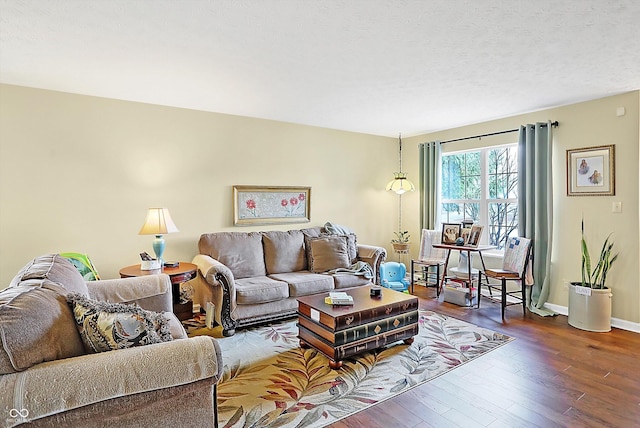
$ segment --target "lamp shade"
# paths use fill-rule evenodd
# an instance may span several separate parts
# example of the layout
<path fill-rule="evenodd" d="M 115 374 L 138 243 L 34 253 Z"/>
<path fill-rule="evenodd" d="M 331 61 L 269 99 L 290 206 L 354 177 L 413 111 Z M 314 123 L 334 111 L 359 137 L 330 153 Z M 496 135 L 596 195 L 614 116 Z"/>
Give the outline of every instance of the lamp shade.
<path fill-rule="evenodd" d="M 141 235 L 161 235 L 170 233 L 179 232 L 178 228 L 175 225 L 167 208 L 149 208 L 147 214 L 146 220 L 139 233 Z"/>
<path fill-rule="evenodd" d="M 393 191 L 398 194 L 402 194 L 408 191 L 414 191 L 415 187 L 411 181 L 406 178 L 406 174 L 401 172 L 397 172 L 399 173 L 394 173 L 394 179 L 386 185 L 386 191 Z"/>

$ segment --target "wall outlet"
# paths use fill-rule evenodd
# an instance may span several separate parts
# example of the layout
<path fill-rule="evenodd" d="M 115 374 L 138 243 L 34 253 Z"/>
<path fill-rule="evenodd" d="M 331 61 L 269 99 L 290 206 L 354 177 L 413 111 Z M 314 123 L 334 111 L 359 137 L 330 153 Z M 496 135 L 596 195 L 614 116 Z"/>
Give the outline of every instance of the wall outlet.
<path fill-rule="evenodd" d="M 616 201 L 612 202 L 612 212 L 615 213 L 621 213 L 622 211 L 622 202 L 620 201 Z"/>

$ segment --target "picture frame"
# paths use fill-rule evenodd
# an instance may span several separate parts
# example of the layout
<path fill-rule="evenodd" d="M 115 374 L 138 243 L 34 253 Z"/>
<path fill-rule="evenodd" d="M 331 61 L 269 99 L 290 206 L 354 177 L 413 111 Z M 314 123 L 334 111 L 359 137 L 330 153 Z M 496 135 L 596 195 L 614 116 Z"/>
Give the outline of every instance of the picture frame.
<path fill-rule="evenodd" d="M 310 222 L 311 187 L 299 186 L 263 186 L 233 185 L 234 226 L 241 226 L 280 224 L 305 223 Z"/>
<path fill-rule="evenodd" d="M 585 148 L 573 149 L 566 150 L 566 154 L 567 196 L 611 196 L 615 195 L 615 145 L 605 145 Z"/>
<path fill-rule="evenodd" d="M 471 231 L 471 227 L 463 227 L 461 230 L 460 235 L 463 239 L 463 245 L 467 245 L 467 243 L 468 243 Z"/>
<path fill-rule="evenodd" d="M 461 225 L 458 223 L 442 223 L 442 244 L 451 245 L 455 245 L 456 238 L 460 237 Z"/>
<path fill-rule="evenodd" d="M 471 247 L 473 248 L 477 248 L 480 242 L 480 241 L 484 227 L 480 225 L 473 225 L 470 231 L 468 240 L 465 244 L 465 246 Z"/>

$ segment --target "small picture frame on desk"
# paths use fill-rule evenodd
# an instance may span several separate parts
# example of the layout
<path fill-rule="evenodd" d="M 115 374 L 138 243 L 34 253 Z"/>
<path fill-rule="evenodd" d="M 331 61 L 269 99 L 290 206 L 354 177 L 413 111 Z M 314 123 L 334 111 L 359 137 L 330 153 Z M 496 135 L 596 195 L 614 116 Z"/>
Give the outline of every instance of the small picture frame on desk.
<path fill-rule="evenodd" d="M 463 238 L 463 245 L 467 245 L 469 241 L 469 239 L 471 232 L 471 227 L 464 227 L 461 229 L 461 233 L 460 237 Z"/>
<path fill-rule="evenodd" d="M 482 235 L 483 230 L 483 226 L 479 225 L 473 225 L 469 234 L 469 237 L 467 243 L 466 241 L 466 246 L 474 248 L 477 248 L 480 242 L 480 239 Z"/>
<path fill-rule="evenodd" d="M 461 225 L 458 223 L 443 223 L 442 230 L 442 244 L 453 245 L 456 243 L 456 239 L 460 236 Z"/>

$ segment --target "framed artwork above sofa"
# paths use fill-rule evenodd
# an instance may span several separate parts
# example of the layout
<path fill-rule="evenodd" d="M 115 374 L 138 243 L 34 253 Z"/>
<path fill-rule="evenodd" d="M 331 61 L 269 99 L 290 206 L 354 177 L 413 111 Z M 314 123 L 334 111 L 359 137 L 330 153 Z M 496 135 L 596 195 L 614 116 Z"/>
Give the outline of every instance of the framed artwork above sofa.
<path fill-rule="evenodd" d="M 289 186 L 260 186 L 234 185 L 233 190 L 234 225 L 239 226 L 275 224 L 305 223 L 310 221 L 310 199 L 311 187 Z"/>

